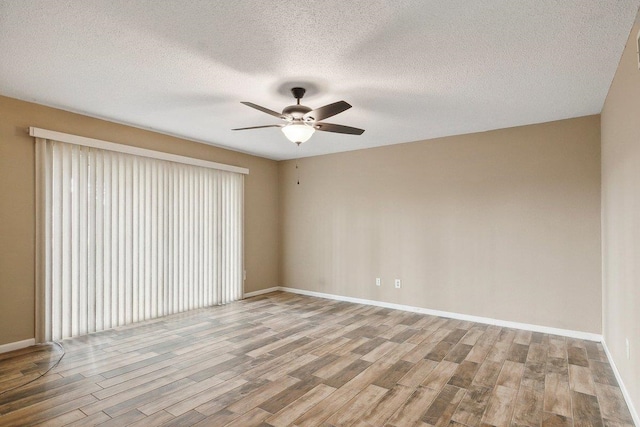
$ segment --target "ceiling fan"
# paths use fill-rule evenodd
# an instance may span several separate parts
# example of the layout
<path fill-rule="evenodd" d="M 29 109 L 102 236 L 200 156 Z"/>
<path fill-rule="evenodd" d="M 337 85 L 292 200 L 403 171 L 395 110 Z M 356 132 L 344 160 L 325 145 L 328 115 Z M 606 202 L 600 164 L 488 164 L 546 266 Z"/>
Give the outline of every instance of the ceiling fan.
<path fill-rule="evenodd" d="M 305 95 L 306 89 L 299 87 L 295 87 L 290 90 L 297 101 L 296 104 L 285 107 L 281 113 L 269 109 L 250 102 L 241 102 L 243 104 L 283 120 L 287 122 L 283 124 L 279 124 L 256 126 L 232 129 L 233 130 L 243 130 L 276 127 L 280 127 L 287 138 L 298 145 L 307 141 L 313 134 L 316 130 L 321 131 L 356 135 L 360 135 L 365 131 L 362 129 L 336 124 L 322 122 L 322 120 L 331 117 L 351 108 L 351 105 L 344 101 L 340 101 L 315 109 L 300 104 L 300 100 Z"/>

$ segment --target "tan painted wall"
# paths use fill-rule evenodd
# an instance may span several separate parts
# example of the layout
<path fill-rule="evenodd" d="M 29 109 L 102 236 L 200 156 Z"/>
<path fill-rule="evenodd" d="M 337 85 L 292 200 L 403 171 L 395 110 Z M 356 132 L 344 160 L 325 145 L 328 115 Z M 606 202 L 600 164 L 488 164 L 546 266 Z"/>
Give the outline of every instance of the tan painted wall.
<path fill-rule="evenodd" d="M 605 340 L 636 409 L 640 411 L 640 71 L 638 71 L 635 38 L 640 30 L 640 25 L 636 25 L 631 33 L 606 100 L 601 116 L 602 124 L 602 217 L 603 251 L 603 332 Z M 626 357 L 625 338 L 630 340 L 631 358 Z"/>
<path fill-rule="evenodd" d="M 296 185 L 295 161 L 280 162 L 281 231 L 281 276 L 283 286 L 500 319 L 595 333 L 601 333 L 600 176 L 600 116 L 589 117 L 310 158 L 300 160 L 300 185 Z M 393 278 L 403 279 L 401 290 L 393 289 Z M 381 277 L 384 285 L 377 289 L 374 278 Z"/>
<path fill-rule="evenodd" d="M 193 157 L 249 168 L 250 172 L 245 182 L 245 261 L 247 272 L 245 291 L 249 292 L 278 285 L 278 162 L 176 138 L 0 96 L 0 345 L 34 337 L 34 297 L 35 183 L 34 140 L 25 133 L 28 126 L 33 126 Z"/>

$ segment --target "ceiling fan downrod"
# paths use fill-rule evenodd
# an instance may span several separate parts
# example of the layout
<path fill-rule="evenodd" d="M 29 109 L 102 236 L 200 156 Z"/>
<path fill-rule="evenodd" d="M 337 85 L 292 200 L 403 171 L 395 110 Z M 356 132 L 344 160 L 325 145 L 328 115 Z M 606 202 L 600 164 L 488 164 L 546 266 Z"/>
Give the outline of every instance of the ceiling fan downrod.
<path fill-rule="evenodd" d="M 306 91 L 304 88 L 299 87 L 295 87 L 291 89 L 291 91 L 294 97 L 297 101 L 297 105 L 300 105 L 300 99 L 302 99 Z"/>

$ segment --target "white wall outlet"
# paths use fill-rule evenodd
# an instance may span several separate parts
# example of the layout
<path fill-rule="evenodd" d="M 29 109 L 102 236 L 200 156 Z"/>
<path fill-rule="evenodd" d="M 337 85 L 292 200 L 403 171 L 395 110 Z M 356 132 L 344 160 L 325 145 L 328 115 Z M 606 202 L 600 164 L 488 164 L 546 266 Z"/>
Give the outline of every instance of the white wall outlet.
<path fill-rule="evenodd" d="M 401 280 L 399 279 L 395 279 L 395 288 L 397 289 L 401 288 Z"/>
<path fill-rule="evenodd" d="M 630 359 L 630 345 L 629 340 L 630 339 L 626 338 L 626 355 L 627 359 Z"/>
<path fill-rule="evenodd" d="M 376 278 L 375 282 L 376 286 L 381 286 L 381 278 Z"/>

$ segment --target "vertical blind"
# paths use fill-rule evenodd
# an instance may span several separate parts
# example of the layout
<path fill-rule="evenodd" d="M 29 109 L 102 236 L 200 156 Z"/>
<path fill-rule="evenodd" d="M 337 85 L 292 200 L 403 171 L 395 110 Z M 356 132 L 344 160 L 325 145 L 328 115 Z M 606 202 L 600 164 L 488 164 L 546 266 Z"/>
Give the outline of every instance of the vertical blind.
<path fill-rule="evenodd" d="M 243 174 L 150 158 L 40 138 L 36 138 L 39 184 L 39 244 L 40 262 L 39 342 L 63 339 L 187 310 L 226 303 L 242 297 L 243 269 Z"/>

